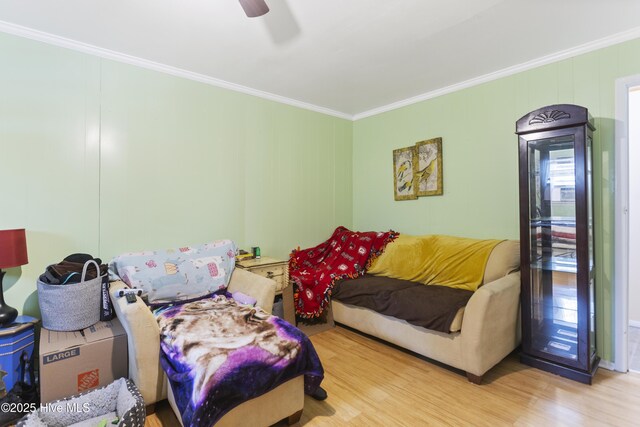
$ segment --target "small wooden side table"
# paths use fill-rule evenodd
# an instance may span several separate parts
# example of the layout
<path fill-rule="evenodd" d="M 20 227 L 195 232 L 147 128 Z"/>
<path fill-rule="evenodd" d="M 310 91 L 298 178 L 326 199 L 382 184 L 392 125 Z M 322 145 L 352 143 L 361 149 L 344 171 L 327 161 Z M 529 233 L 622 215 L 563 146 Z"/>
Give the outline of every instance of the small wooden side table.
<path fill-rule="evenodd" d="M 263 257 L 256 259 L 249 259 L 236 262 L 237 267 L 247 270 L 255 274 L 274 280 L 276 283 L 276 295 L 282 295 L 284 316 L 284 320 L 294 325 L 296 324 L 293 296 L 293 286 L 289 283 L 288 262 L 268 257 Z"/>

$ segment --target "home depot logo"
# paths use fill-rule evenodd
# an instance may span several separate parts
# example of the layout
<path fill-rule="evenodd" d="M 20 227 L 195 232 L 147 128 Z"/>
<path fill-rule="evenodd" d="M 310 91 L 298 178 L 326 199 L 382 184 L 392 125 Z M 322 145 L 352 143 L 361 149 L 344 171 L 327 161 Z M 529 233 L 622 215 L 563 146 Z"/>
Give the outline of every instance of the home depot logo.
<path fill-rule="evenodd" d="M 97 387 L 99 384 L 99 369 L 95 369 L 90 371 L 79 374 L 77 378 L 77 387 L 78 385 L 77 391 L 80 392 L 88 390 Z"/>

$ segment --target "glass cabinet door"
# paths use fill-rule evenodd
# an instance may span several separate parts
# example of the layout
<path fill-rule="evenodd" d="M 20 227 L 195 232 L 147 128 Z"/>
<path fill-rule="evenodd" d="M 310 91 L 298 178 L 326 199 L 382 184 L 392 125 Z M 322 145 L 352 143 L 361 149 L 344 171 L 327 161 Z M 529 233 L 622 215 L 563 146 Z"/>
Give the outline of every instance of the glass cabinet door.
<path fill-rule="evenodd" d="M 545 354 L 552 359 L 562 359 L 565 364 L 578 359 L 578 323 L 576 246 L 575 149 L 574 134 L 544 139 L 528 141 L 528 179 L 529 187 L 530 267 L 531 317 L 530 330 L 532 351 Z"/>
<path fill-rule="evenodd" d="M 587 136 L 586 154 L 587 192 L 587 216 L 588 237 L 589 276 L 589 287 L 588 291 L 589 299 L 589 333 L 590 339 L 589 358 L 593 357 L 596 352 L 595 321 L 595 282 L 594 259 L 594 235 L 593 212 L 593 187 L 592 156 L 592 138 Z"/>

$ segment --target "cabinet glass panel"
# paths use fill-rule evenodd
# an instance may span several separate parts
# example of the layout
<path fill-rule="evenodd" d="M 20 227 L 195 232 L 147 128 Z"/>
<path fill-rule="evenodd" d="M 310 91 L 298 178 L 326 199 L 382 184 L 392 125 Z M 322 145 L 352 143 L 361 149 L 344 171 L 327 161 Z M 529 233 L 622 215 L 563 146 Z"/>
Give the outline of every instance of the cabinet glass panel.
<path fill-rule="evenodd" d="M 577 326 L 578 322 L 577 291 L 575 197 L 575 165 L 574 138 L 572 134 L 553 138 L 528 141 L 530 210 L 529 215 L 530 236 L 531 306 L 532 319 L 531 328 L 532 345 L 534 350 L 547 353 L 571 360 L 576 360 L 578 356 Z"/>
<path fill-rule="evenodd" d="M 593 224 L 592 191 L 592 182 L 593 178 L 592 169 L 592 139 L 588 135 L 586 144 L 587 154 L 586 160 L 587 180 L 588 230 L 589 264 L 589 321 L 590 349 L 589 356 L 596 352 L 595 326 L 595 300 L 594 277 L 594 231 Z"/>

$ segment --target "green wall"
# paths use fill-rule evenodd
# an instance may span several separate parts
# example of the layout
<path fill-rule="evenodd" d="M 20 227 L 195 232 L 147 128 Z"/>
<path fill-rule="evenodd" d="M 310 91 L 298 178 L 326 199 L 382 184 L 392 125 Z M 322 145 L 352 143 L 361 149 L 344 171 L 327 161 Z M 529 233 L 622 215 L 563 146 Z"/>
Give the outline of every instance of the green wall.
<path fill-rule="evenodd" d="M 219 238 L 232 238 L 243 248 L 259 244 L 263 254 L 285 259 L 292 248 L 309 246 L 325 239 L 337 225 L 352 225 L 352 122 L 160 73 L 0 33 L 0 190 L 3 196 L 0 209 L 0 229 L 26 227 L 30 263 L 24 267 L 7 270 L 4 289 L 7 302 L 26 314 L 38 315 L 35 279 L 49 265 L 74 252 L 88 252 L 107 260 L 120 252 L 192 244 Z"/>
<path fill-rule="evenodd" d="M 415 234 L 440 233 L 475 237 L 518 238 L 516 120 L 530 110 L 553 103 L 572 103 L 588 106 L 596 122 L 594 161 L 598 273 L 598 348 L 603 359 L 612 360 L 613 246 L 614 79 L 640 73 L 640 40 L 631 41 L 354 122 L 313 112 L 5 34 L 0 36 L 0 186 L 3 197 L 0 207 L 0 229 L 19 227 L 27 228 L 30 263 L 20 269 L 9 269 L 5 279 L 6 301 L 27 314 L 38 314 L 35 280 L 45 267 L 70 253 L 83 250 L 107 259 L 123 251 L 189 244 L 227 236 L 243 247 L 260 245 L 264 254 L 284 258 L 293 246 L 309 247 L 325 239 L 336 225 L 344 225 L 363 230 L 394 230 Z M 393 201 L 392 150 L 437 136 L 443 137 L 444 167 L 444 195 L 399 202 Z"/>
<path fill-rule="evenodd" d="M 640 39 L 631 41 L 558 62 L 358 121 L 354 124 L 353 147 L 353 227 L 362 230 L 382 230 L 390 228 L 412 234 L 449 234 L 482 238 L 519 238 L 517 167 L 517 139 L 514 133 L 516 120 L 533 109 L 549 104 L 568 103 L 586 106 L 594 117 L 596 126 L 594 155 L 597 275 L 597 341 L 600 355 L 606 360 L 613 360 L 613 275 L 614 197 L 614 85 L 617 78 L 640 73 Z M 444 195 L 395 202 L 393 197 L 392 150 L 434 137 L 443 137 Z"/>

